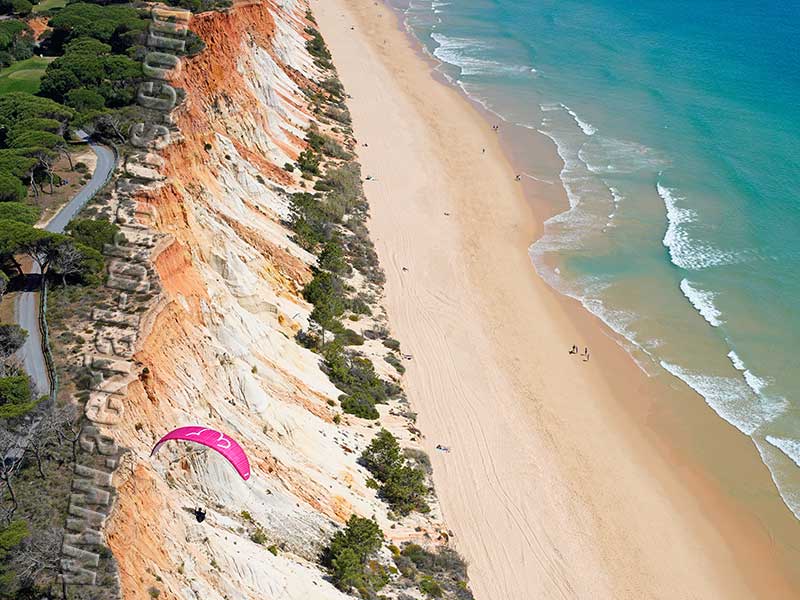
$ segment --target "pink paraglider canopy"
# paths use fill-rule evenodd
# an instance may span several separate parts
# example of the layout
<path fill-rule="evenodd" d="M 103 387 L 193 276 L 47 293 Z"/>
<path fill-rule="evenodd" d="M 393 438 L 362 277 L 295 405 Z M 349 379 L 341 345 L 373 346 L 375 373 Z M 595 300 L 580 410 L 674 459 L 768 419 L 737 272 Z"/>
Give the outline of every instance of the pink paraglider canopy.
<path fill-rule="evenodd" d="M 235 441 L 216 430 L 194 425 L 178 428 L 168 433 L 159 440 L 151 452 L 152 457 L 164 443 L 170 440 L 181 440 L 199 443 L 215 450 L 221 454 L 229 461 L 244 480 L 248 480 L 250 476 L 250 465 L 247 457 L 239 444 Z"/>

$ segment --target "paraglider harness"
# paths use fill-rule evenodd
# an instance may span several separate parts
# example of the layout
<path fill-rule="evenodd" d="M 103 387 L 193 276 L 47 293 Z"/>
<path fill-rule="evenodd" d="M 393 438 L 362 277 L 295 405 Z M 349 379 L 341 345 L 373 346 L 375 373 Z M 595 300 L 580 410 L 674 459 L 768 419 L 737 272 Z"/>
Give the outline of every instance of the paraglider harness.
<path fill-rule="evenodd" d="M 206 517 L 206 513 L 202 508 L 198 507 L 193 511 L 198 523 L 202 523 L 205 519 Z"/>

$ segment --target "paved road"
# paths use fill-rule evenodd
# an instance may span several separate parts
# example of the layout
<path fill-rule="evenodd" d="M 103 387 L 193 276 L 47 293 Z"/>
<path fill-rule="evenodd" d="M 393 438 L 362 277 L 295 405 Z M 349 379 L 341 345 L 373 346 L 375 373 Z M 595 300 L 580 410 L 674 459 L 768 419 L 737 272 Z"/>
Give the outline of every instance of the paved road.
<path fill-rule="evenodd" d="M 39 299 L 38 295 L 39 277 L 29 277 L 26 290 L 17 296 L 15 306 L 15 322 L 28 331 L 26 342 L 17 354 L 37 389 L 39 395 L 50 393 L 50 385 L 44 356 L 42 351 L 41 334 L 39 327 Z M 90 147 L 97 157 L 97 163 L 91 179 L 49 222 L 43 229 L 60 234 L 66 226 L 104 184 L 115 167 L 115 157 L 113 152 L 106 147 L 89 142 Z M 33 263 L 30 274 L 35 275 L 39 273 L 39 266 Z M 86 134 L 79 130 L 78 135 L 86 140 Z"/>

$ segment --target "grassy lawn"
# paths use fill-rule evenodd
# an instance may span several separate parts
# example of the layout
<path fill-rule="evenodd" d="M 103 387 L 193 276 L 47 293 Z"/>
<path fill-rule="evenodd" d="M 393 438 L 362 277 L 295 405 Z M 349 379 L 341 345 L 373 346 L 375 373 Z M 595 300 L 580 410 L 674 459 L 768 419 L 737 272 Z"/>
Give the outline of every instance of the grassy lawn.
<path fill-rule="evenodd" d="M 66 4 L 66 0 L 43 0 L 37 4 L 33 6 L 32 13 L 39 13 L 50 10 L 54 8 L 63 8 Z"/>
<path fill-rule="evenodd" d="M 53 58 L 35 57 L 25 60 L 19 61 L 0 71 L 0 94 L 17 91 L 23 92 L 34 93 L 38 92 L 40 80 L 44 73 L 47 65 Z"/>

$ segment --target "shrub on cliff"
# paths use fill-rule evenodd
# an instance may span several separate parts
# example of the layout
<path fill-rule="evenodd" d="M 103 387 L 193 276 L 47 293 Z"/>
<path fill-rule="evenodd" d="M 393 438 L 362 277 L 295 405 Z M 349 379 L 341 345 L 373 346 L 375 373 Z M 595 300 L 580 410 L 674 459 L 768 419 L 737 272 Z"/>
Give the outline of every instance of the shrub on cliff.
<path fill-rule="evenodd" d="M 352 159 L 352 155 L 348 152 L 334 139 L 326 135 L 321 133 L 314 127 L 312 127 L 305 138 L 309 145 L 317 152 L 329 157 L 344 160 Z"/>
<path fill-rule="evenodd" d="M 375 521 L 353 515 L 349 519 L 345 528 L 335 533 L 331 539 L 329 546 L 323 551 L 322 562 L 330 571 L 334 584 L 343 591 L 347 592 L 354 588 L 363 588 L 368 582 L 366 570 L 368 559 L 380 549 L 383 541 L 383 534 Z"/>
<path fill-rule="evenodd" d="M 321 268 L 339 275 L 349 274 L 352 270 L 345 259 L 345 254 L 341 242 L 338 238 L 333 238 L 324 244 L 318 258 L 318 263 Z"/>
<path fill-rule="evenodd" d="M 431 511 L 426 500 L 429 490 L 425 484 L 425 475 L 422 470 L 409 464 L 405 464 L 391 472 L 379 490 L 379 495 L 397 512 L 402 515 L 406 515 L 413 511 L 425 513 Z"/>
<path fill-rule="evenodd" d="M 379 481 L 385 481 L 388 477 L 390 473 L 401 465 L 403 461 L 401 449 L 395 437 L 386 429 L 382 428 L 362 453 L 360 457 L 359 462 Z"/>
<path fill-rule="evenodd" d="M 413 511 L 428 512 L 429 508 L 426 500 L 429 490 L 425 484 L 425 472 L 420 468 L 407 461 L 403 456 L 399 445 L 395 437 L 387 429 L 382 429 L 363 452 L 359 460 L 381 484 L 379 488 L 379 496 L 385 500 L 399 514 L 405 515 Z"/>
<path fill-rule="evenodd" d="M 440 598 L 444 595 L 444 590 L 438 582 L 432 578 L 427 576 L 425 576 L 420 579 L 419 586 L 420 591 L 427 596 L 433 598 Z"/>
<path fill-rule="evenodd" d="M 315 60 L 315 64 L 324 69 L 330 69 L 332 66 L 331 59 L 331 55 L 319 31 L 311 27 L 307 27 L 304 32 L 312 37 L 306 43 L 306 48 L 309 53 Z"/>
<path fill-rule="evenodd" d="M 297 164 L 302 173 L 304 174 L 319 175 L 319 168 L 321 160 L 319 155 L 315 153 L 312 149 L 308 148 L 300 153 L 297 160 Z"/>
<path fill-rule="evenodd" d="M 341 102 L 345 96 L 344 88 L 338 78 L 334 77 L 330 77 L 320 83 L 320 87 L 330 94 L 333 100 Z"/>
<path fill-rule="evenodd" d="M 303 290 L 303 297 L 314 306 L 311 317 L 323 330 L 336 331 L 343 329 L 337 320 L 345 311 L 346 303 L 342 281 L 333 273 L 326 271 L 319 271 Z"/>
<path fill-rule="evenodd" d="M 375 406 L 374 401 L 363 393 L 358 391 L 351 395 L 341 395 L 339 399 L 342 410 L 346 413 L 351 414 L 357 417 L 369 420 L 374 420 L 378 419 L 380 415 Z"/>
<path fill-rule="evenodd" d="M 120 230 L 118 225 L 109 221 L 102 219 L 74 219 L 67 226 L 66 233 L 76 241 L 100 252 L 102 252 L 105 246 L 113 244 L 116 236 Z"/>
<path fill-rule="evenodd" d="M 405 373 L 405 366 L 401 362 L 399 358 L 394 354 L 390 354 L 385 355 L 384 359 L 387 363 L 394 367 L 400 376 Z"/>

